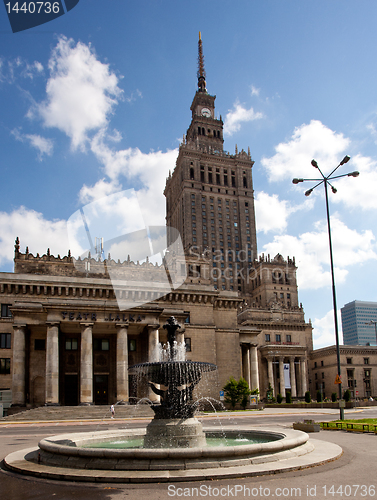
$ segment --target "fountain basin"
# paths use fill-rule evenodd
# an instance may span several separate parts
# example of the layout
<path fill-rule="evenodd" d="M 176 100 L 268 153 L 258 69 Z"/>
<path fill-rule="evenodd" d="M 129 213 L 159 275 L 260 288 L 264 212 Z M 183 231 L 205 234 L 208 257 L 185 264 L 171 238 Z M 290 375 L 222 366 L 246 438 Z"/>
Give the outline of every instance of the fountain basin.
<path fill-rule="evenodd" d="M 258 462 L 261 457 L 265 460 L 274 460 L 274 454 L 303 447 L 301 453 L 307 453 L 309 449 L 305 446 L 309 438 L 307 434 L 297 431 L 288 430 L 283 433 L 264 429 L 241 431 L 237 429 L 210 429 L 205 433 L 212 437 L 224 437 L 236 438 L 240 436 L 250 439 L 262 437 L 270 441 L 234 446 L 228 446 L 181 448 L 154 448 L 118 449 L 90 447 L 91 444 L 96 446 L 100 443 L 108 443 L 129 437 L 133 439 L 143 438 L 144 434 L 139 431 L 105 431 L 93 433 L 64 434 L 43 439 L 39 444 L 39 463 L 63 467 L 87 469 L 113 469 L 127 471 L 144 470 L 188 470 L 196 468 L 210 468 L 240 466 Z"/>

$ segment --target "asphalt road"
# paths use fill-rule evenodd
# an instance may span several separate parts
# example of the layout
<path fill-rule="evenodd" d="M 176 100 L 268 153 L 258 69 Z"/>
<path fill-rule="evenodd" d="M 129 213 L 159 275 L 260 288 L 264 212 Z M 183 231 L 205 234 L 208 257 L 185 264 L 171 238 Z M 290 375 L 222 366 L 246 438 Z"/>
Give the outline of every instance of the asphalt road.
<path fill-rule="evenodd" d="M 366 499 L 377 497 L 377 435 L 349 433 L 342 431 L 322 431 L 318 434 L 311 434 L 312 438 L 335 443 L 343 448 L 343 455 L 336 461 L 305 470 L 252 478 L 205 482 L 141 485 L 113 485 L 109 484 L 93 485 L 50 481 L 18 476 L 0 469 L 0 498 L 8 500 L 25 500 L 54 498 L 54 500 L 89 499 L 139 500 L 143 499 L 154 500 L 185 497 L 192 498 L 268 498 L 343 499 L 347 498 Z M 92 431 L 96 429 L 145 427 L 147 420 L 107 421 L 99 423 L 81 423 L 17 424 L 0 424 L 0 457 L 1 461 L 9 452 L 33 446 L 43 437 L 61 433 L 83 431 Z M 278 425 L 291 426 L 292 422 L 310 418 L 319 421 L 335 420 L 339 414 L 320 410 L 304 413 L 278 410 L 270 413 L 265 412 L 241 413 L 229 416 L 203 418 L 205 426 L 220 425 L 249 424 Z M 367 408 L 362 410 L 346 411 L 346 418 L 377 418 L 377 409 Z"/>

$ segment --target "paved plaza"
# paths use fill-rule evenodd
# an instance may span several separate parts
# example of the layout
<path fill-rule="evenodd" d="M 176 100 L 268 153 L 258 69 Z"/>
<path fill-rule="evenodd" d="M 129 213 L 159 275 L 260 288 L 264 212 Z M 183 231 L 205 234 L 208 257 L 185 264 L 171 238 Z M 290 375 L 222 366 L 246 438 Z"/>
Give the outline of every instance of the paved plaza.
<path fill-rule="evenodd" d="M 124 499 L 133 500 L 142 497 L 152 500 L 183 497 L 196 498 L 263 498 L 268 497 L 325 499 L 330 498 L 372 498 L 377 495 L 375 489 L 377 481 L 376 472 L 377 454 L 376 435 L 336 431 L 322 431 L 311 435 L 311 439 L 319 440 L 325 443 L 339 445 L 343 450 L 343 454 L 337 459 L 326 464 L 294 471 L 262 476 L 195 482 L 127 485 L 119 484 L 83 484 L 45 480 L 15 475 L 5 471 L 0 471 L 0 485 L 1 497 L 10 500 L 27 500 L 36 498 L 73 499 Z M 88 422 L 49 422 L 17 423 L 1 422 L 0 427 L 0 459 L 12 452 L 33 446 L 44 437 L 67 432 L 88 431 L 109 428 L 135 428 L 145 426 L 147 419 L 120 420 Z M 234 426 L 238 421 L 240 425 L 276 425 L 290 428 L 293 422 L 311 418 L 317 421 L 338 419 L 338 411 L 320 409 L 308 411 L 304 413 L 300 410 L 269 409 L 261 412 L 242 412 L 227 416 Z M 346 418 L 376 418 L 376 409 L 364 409 L 346 410 Z M 219 425 L 212 416 L 202 418 L 206 425 Z M 221 417 L 224 426 L 227 425 L 225 417 Z"/>

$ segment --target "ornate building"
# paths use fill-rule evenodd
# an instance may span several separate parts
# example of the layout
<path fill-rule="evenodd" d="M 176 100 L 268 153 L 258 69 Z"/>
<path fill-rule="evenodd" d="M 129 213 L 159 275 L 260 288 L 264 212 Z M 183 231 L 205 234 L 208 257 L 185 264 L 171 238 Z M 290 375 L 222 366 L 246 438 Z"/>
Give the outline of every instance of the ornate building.
<path fill-rule="evenodd" d="M 0 300 L 1 306 L 0 389 L 12 389 L 12 405 L 75 404 L 103 404 L 140 397 L 128 372 L 129 365 L 154 360 L 157 344 L 166 342 L 166 334 L 162 326 L 172 314 L 184 325 L 179 337 L 186 342 L 187 359 L 216 363 L 219 377 L 207 388 L 207 394 L 218 399 L 220 390 L 229 378 L 244 376 L 252 389 L 258 388 L 263 399 L 269 386 L 284 396 L 289 389 L 293 397 L 302 397 L 308 387 L 308 355 L 312 348 L 312 327 L 305 322 L 303 308 L 298 302 L 295 260 L 281 256 L 257 258 L 257 247 L 251 155 L 243 150 L 232 155 L 223 150 L 223 121 L 215 115 L 215 97 L 207 93 L 201 40 L 199 39 L 198 89 L 191 105 L 191 123 L 180 147 L 174 171 L 168 177 L 165 188 L 168 246 L 173 240 L 174 228 L 180 232 L 186 259 L 173 258 L 168 273 L 182 274 L 183 285 L 162 295 L 149 281 L 150 271 L 166 280 L 166 266 L 155 266 L 147 261 L 141 264 L 127 260 L 117 263 L 110 258 L 100 262 L 90 257 L 76 260 L 71 255 L 54 257 L 48 252 L 41 256 L 21 251 L 18 239 L 15 246 L 14 273 L 0 273 Z M 128 280 L 128 286 L 118 294 L 109 276 L 120 271 Z M 129 302 L 127 310 L 120 307 L 120 298 Z"/>

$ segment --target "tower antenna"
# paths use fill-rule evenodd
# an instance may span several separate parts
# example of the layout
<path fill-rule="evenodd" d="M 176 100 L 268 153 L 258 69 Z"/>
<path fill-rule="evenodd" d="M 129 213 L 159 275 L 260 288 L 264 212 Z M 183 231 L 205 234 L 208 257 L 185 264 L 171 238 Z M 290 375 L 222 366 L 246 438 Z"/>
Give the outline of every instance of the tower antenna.
<path fill-rule="evenodd" d="M 202 43 L 201 36 L 201 32 L 199 32 L 198 51 L 198 70 L 197 74 L 198 80 L 198 88 L 200 92 L 206 92 L 206 74 L 204 64 L 204 59 Z"/>

